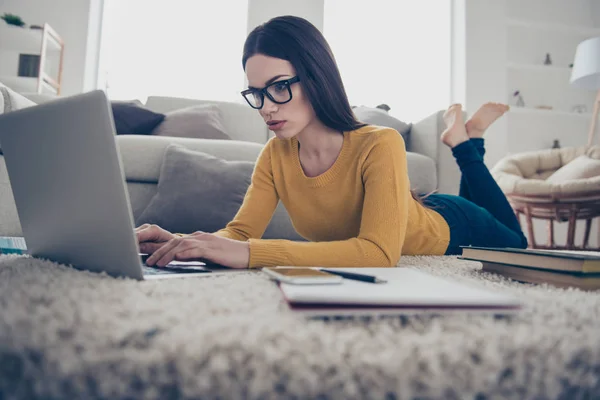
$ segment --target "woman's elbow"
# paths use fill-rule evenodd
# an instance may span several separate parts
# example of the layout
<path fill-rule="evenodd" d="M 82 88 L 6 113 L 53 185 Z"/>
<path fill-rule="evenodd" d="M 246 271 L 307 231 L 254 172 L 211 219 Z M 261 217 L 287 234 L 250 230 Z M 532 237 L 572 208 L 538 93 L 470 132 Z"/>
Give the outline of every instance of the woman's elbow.
<path fill-rule="evenodd" d="M 396 267 L 400 260 L 401 256 L 400 252 L 386 252 L 382 250 L 381 251 L 381 256 L 378 261 L 378 265 L 373 267 Z"/>
<path fill-rule="evenodd" d="M 399 262 L 401 257 L 399 253 L 398 255 L 392 258 L 389 258 L 388 261 L 389 261 L 388 265 L 385 266 L 387 267 L 395 267 L 397 266 Z"/>
<path fill-rule="evenodd" d="M 401 249 L 400 245 L 396 250 L 393 245 L 385 243 L 379 243 L 368 239 L 369 245 L 364 248 L 366 258 L 365 263 L 366 267 L 380 268 L 385 267 L 396 267 L 400 261 L 401 255 Z"/>

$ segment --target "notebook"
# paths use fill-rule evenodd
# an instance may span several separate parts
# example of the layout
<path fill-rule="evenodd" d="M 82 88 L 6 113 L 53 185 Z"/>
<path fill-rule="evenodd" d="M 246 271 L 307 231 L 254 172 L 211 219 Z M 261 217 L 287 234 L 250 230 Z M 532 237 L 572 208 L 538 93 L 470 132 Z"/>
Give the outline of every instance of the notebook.
<path fill-rule="evenodd" d="M 298 285 L 279 283 L 280 288 L 291 310 L 314 317 L 354 315 L 393 315 L 429 312 L 438 313 L 474 311 L 498 314 L 512 313 L 521 309 L 521 303 L 516 297 L 485 289 L 476 284 L 465 284 L 452 279 L 439 277 L 414 268 L 402 267 L 404 268 L 343 268 L 339 270 L 373 275 L 387 280 L 387 283 L 377 284 L 345 279 L 342 284 L 332 285 Z"/>
<path fill-rule="evenodd" d="M 596 290 L 600 289 L 600 273 L 569 272 L 539 269 L 535 268 L 515 266 L 508 264 L 494 263 L 483 261 L 482 272 L 489 272 L 499 274 L 520 282 L 539 284 L 548 284 L 560 287 L 576 287 L 585 290 Z"/>
<path fill-rule="evenodd" d="M 600 272 L 600 253 L 596 252 L 573 251 L 541 250 L 506 248 L 491 248 L 468 246 L 462 248 L 462 259 L 484 262 L 485 261 L 520 266 L 552 270 L 577 272 L 594 273 Z"/>

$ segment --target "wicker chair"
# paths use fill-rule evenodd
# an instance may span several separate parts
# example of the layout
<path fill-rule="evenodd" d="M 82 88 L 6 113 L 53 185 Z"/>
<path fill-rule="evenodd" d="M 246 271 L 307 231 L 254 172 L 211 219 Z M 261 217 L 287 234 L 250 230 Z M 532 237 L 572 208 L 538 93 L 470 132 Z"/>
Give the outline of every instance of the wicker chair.
<path fill-rule="evenodd" d="M 591 158 L 600 160 L 600 146 L 556 149 L 522 153 L 506 157 L 493 167 L 491 172 L 500 187 L 506 195 L 520 222 L 522 214 L 526 218 L 530 247 L 539 249 L 600 250 L 600 248 L 589 248 L 589 239 L 592 220 L 600 215 L 600 176 L 569 181 L 558 184 L 547 182 L 547 178 L 560 168 L 581 155 L 585 154 Z M 534 235 L 532 218 L 548 220 L 548 240 L 546 245 L 536 243 Z M 556 244 L 554 238 L 554 221 L 563 222 L 568 221 L 567 240 L 564 246 Z M 583 242 L 581 246 L 575 246 L 575 232 L 577 220 L 586 220 Z"/>

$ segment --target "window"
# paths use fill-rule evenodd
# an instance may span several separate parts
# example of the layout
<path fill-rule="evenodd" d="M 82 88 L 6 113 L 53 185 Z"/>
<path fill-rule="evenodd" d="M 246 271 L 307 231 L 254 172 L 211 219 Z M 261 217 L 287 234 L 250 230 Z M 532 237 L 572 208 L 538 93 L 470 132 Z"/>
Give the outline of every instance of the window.
<path fill-rule="evenodd" d="M 451 61 L 450 56 L 450 24 L 451 18 L 450 1 L 430 0 L 325 0 L 324 25 L 324 34 L 334 53 L 351 105 L 375 106 L 384 103 L 391 107 L 390 114 L 405 122 L 416 122 L 440 109 L 448 108 L 450 100 Z"/>
<path fill-rule="evenodd" d="M 105 0 L 99 79 L 101 88 L 106 88 L 109 98 L 116 100 L 145 99 L 150 95 L 156 95 L 242 102 L 240 92 L 244 87 L 244 74 L 241 63 L 243 46 L 247 33 L 248 0 L 192 0 Z"/>

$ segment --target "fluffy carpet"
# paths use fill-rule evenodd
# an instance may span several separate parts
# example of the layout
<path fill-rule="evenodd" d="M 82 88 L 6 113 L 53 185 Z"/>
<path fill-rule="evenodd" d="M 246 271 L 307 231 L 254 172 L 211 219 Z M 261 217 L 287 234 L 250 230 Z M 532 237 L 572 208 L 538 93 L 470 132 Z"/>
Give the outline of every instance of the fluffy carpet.
<path fill-rule="evenodd" d="M 418 267 L 430 273 L 516 295 L 524 301 L 526 309 L 510 317 L 464 314 L 440 316 L 424 315 L 371 319 L 309 320 L 288 310 L 277 287 L 260 273 L 250 271 L 220 276 L 140 282 L 78 271 L 46 261 L 17 256 L 0 256 L 0 398 L 172 399 L 189 398 L 258 399 L 282 398 L 469 399 L 591 399 L 600 397 L 600 293 L 522 284 L 480 271 L 480 264 L 447 257 L 403 257 L 401 265 Z"/>

